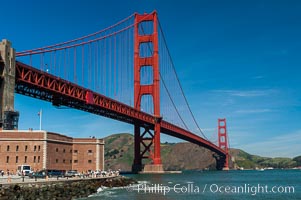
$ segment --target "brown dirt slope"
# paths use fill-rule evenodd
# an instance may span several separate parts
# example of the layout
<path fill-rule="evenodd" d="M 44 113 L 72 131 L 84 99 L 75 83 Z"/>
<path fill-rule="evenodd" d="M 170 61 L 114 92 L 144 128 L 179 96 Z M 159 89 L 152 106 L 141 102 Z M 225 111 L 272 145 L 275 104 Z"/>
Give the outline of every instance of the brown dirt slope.
<path fill-rule="evenodd" d="M 204 148 L 194 144 L 184 142 L 182 143 L 167 143 L 161 144 L 161 154 L 163 165 L 165 170 L 197 170 L 207 168 L 215 168 L 215 161 L 212 156 L 212 152 Z M 124 171 L 130 171 L 132 166 L 134 151 L 134 140 L 133 135 L 129 134 L 115 134 L 105 138 L 105 161 L 106 169 L 110 169 L 115 170 L 120 169 Z"/>

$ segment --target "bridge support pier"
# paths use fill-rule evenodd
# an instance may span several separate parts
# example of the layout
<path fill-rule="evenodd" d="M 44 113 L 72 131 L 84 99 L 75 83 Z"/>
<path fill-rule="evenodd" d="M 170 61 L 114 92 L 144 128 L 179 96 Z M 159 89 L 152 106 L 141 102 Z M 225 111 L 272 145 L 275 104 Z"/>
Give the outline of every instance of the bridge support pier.
<path fill-rule="evenodd" d="M 216 163 L 216 169 L 219 170 L 225 170 L 225 171 L 229 170 L 229 167 L 225 167 L 226 165 L 226 159 L 227 161 L 226 157 L 215 154 L 213 154 L 214 159 L 215 157 Z"/>
<path fill-rule="evenodd" d="M 0 43 L 0 129 L 9 130 L 18 129 L 18 121 L 19 113 L 14 111 L 14 101 L 15 79 L 15 50 L 11 47 L 11 43 L 7 40 L 3 39 Z"/>
<path fill-rule="evenodd" d="M 134 139 L 135 137 L 134 155 L 135 153 L 134 163 L 132 167 L 132 171 L 135 173 L 161 173 L 165 170 L 163 170 L 163 166 L 161 162 L 160 149 L 160 126 L 161 118 L 156 119 L 156 123 L 154 129 L 156 129 L 152 132 L 149 127 L 141 127 L 140 125 L 136 124 L 134 130 L 135 130 Z M 143 164 L 143 159 L 151 159 L 152 163 Z"/>

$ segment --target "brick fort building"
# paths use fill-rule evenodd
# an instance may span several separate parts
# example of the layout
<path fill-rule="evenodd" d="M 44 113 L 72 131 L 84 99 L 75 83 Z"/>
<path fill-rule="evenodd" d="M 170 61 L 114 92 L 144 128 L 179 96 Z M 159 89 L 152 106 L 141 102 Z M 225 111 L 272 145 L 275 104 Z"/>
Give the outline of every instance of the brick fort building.
<path fill-rule="evenodd" d="M 45 169 L 68 170 L 77 170 L 78 172 L 82 172 L 100 170 L 104 170 L 104 143 L 103 139 L 89 138 L 74 138 L 59 134 L 43 131 L 37 131 L 0 130 L 0 170 L 8 171 L 16 173 L 18 165 L 30 165 L 33 171 Z"/>

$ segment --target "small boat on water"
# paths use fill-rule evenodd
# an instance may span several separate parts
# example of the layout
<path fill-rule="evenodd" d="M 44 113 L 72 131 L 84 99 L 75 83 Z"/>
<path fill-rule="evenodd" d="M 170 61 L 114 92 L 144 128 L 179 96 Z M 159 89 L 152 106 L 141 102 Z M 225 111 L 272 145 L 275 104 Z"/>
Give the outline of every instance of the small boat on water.
<path fill-rule="evenodd" d="M 265 171 L 265 168 L 261 168 L 257 167 L 254 169 L 257 171 Z"/>

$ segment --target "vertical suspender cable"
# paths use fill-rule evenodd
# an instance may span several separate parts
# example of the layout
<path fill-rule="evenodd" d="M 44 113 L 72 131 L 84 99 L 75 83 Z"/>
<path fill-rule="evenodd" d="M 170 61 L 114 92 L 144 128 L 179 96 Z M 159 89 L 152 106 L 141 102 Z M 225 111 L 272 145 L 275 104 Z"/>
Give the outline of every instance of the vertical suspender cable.
<path fill-rule="evenodd" d="M 40 54 L 40 70 L 44 71 L 43 70 L 43 54 Z"/>
<path fill-rule="evenodd" d="M 56 73 L 56 51 L 54 51 L 54 61 L 53 68 L 55 75 Z"/>
<path fill-rule="evenodd" d="M 82 86 L 85 86 L 84 75 L 84 45 L 82 45 Z"/>
<path fill-rule="evenodd" d="M 106 78 L 107 76 L 106 72 L 107 74 L 106 65 L 106 59 L 107 55 L 106 48 L 106 42 L 107 42 L 105 38 L 104 43 L 104 75 L 103 73 L 104 81 L 104 85 L 105 91 L 104 89 L 104 94 L 107 95 L 107 85 L 106 80 L 107 82 Z"/>
<path fill-rule="evenodd" d="M 89 43 L 89 48 L 88 63 L 88 86 L 90 90 L 92 86 L 91 85 L 91 71 L 92 65 L 91 67 L 92 63 L 92 54 L 91 50 L 92 52 L 91 47 L 91 43 Z"/>
<path fill-rule="evenodd" d="M 66 78 L 66 49 L 64 49 L 64 59 L 63 70 L 64 74 L 63 78 L 67 79 Z"/>
<path fill-rule="evenodd" d="M 103 65 L 102 50 L 102 42 L 104 41 L 99 41 L 99 55 L 98 53 L 99 59 L 99 74 L 98 76 L 100 80 L 99 83 L 99 87 L 100 87 L 99 89 L 102 94 L 103 94 L 103 76 L 102 78 L 103 74 Z"/>
<path fill-rule="evenodd" d="M 70 78 L 70 73 L 68 73 L 69 69 L 71 69 L 70 62 L 71 64 L 70 53 L 70 48 L 68 48 L 67 51 L 67 63 L 65 71 L 66 69 L 66 80 L 69 80 Z"/>
<path fill-rule="evenodd" d="M 52 56 L 53 52 L 50 52 L 50 64 L 49 69 L 50 73 L 54 73 L 52 72 L 51 72 L 53 67 L 52 58 Z"/>
<path fill-rule="evenodd" d="M 99 79 L 98 76 L 97 78 L 99 69 L 98 65 L 98 61 L 99 63 L 98 58 L 98 46 L 99 42 L 98 40 L 95 44 L 94 42 L 95 46 L 95 64 L 94 79 L 94 85 L 96 86 L 94 86 L 97 92 L 99 92 L 99 85 L 98 83 Z"/>
<path fill-rule="evenodd" d="M 74 49 L 74 56 L 73 54 L 74 58 L 74 62 L 73 60 L 74 67 L 73 71 L 74 69 L 74 80 L 77 85 L 77 79 L 76 74 L 77 76 L 76 69 L 76 60 L 77 62 L 76 53 L 76 46 Z"/>
<path fill-rule="evenodd" d="M 30 53 L 30 66 L 32 66 L 32 55 Z"/>
<path fill-rule="evenodd" d="M 62 77 L 61 72 L 61 51 L 58 51 L 58 76 L 61 77 Z"/>
<path fill-rule="evenodd" d="M 114 89 L 114 99 L 116 99 L 116 86 L 117 88 L 116 83 L 116 72 L 117 74 L 116 69 L 116 34 L 114 34 L 114 87 L 113 85 Z"/>

